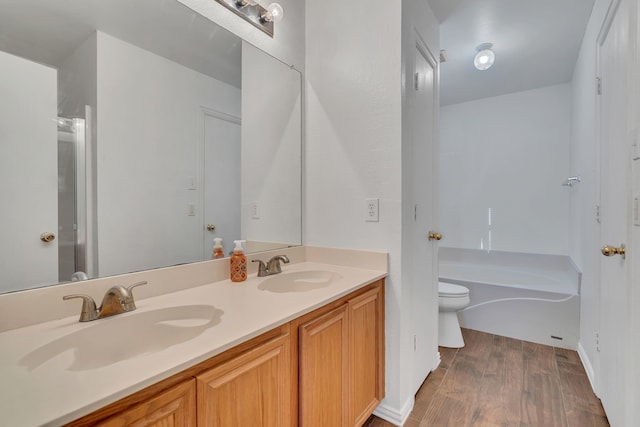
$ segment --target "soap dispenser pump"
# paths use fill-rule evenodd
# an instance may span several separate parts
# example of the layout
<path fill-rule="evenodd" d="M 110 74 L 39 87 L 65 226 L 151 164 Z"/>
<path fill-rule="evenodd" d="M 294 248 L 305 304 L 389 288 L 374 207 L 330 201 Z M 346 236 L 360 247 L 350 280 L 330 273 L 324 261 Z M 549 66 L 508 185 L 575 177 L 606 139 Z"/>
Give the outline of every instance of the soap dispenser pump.
<path fill-rule="evenodd" d="M 241 282 L 247 280 L 247 259 L 243 251 L 242 245 L 246 240 L 234 240 L 235 247 L 232 255 L 230 258 L 230 278 L 232 282 Z"/>
<path fill-rule="evenodd" d="M 219 238 L 214 238 L 214 243 L 212 255 L 212 259 L 215 259 L 224 258 L 224 253 L 223 248 L 221 243 L 223 239 Z"/>

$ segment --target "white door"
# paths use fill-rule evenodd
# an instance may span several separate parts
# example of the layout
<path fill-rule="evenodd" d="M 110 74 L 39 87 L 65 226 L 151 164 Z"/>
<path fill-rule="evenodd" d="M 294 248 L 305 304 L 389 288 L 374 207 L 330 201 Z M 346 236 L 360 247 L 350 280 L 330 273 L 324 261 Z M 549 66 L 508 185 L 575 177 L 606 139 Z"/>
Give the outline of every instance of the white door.
<path fill-rule="evenodd" d="M 414 221 L 412 235 L 412 305 L 414 337 L 414 353 L 413 388 L 416 392 L 431 370 L 435 368 L 437 353 L 438 287 L 437 258 L 437 240 L 429 241 L 427 237 L 430 230 L 434 230 L 436 221 L 435 211 L 437 168 L 437 118 L 438 108 L 437 85 L 437 63 L 427 48 L 418 43 L 415 50 L 415 69 L 413 79 L 413 90 L 410 102 L 412 126 L 411 139 L 413 178 Z"/>
<path fill-rule="evenodd" d="M 57 196 L 58 187 L 57 164 L 57 75 L 54 69 L 5 53 L 0 51 L 0 168 L 5 176 L 0 182 L 0 223 L 3 227 L 3 236 L 0 245 L 0 292 L 4 292 L 58 282 L 58 239 L 46 243 L 40 240 L 41 233 L 51 233 L 57 236 L 58 227 Z"/>
<path fill-rule="evenodd" d="M 241 181 L 240 158 L 241 152 L 240 119 L 226 114 L 207 109 L 202 109 L 203 115 L 204 168 L 203 166 L 204 222 L 203 230 L 204 236 L 203 259 L 211 259 L 214 238 L 218 237 L 223 239 L 223 249 L 226 256 L 233 248 L 233 240 L 241 239 Z M 208 230 L 207 225 L 212 225 L 216 229 Z"/>
<path fill-rule="evenodd" d="M 600 245 L 620 248 L 629 241 L 630 164 L 631 133 L 628 119 L 629 79 L 627 68 L 629 64 L 629 53 L 628 0 L 621 0 L 606 22 L 598 42 L 598 65 L 601 82 L 601 92 L 598 109 L 600 132 Z M 629 346 L 627 333 L 628 323 L 628 269 L 631 265 L 621 254 L 600 258 L 600 291 L 598 392 L 612 427 L 630 425 L 625 422 L 625 381 L 627 374 L 625 367 L 625 359 Z"/>

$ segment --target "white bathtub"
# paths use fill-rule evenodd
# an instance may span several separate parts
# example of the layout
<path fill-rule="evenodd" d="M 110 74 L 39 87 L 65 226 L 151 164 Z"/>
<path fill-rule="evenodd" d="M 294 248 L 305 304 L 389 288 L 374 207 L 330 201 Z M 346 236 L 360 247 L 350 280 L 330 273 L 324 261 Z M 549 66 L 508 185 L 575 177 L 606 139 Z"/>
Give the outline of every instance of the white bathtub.
<path fill-rule="evenodd" d="M 462 285 L 470 289 L 470 305 L 458 314 L 463 327 L 533 342 L 571 349 L 577 349 L 579 333 L 579 317 L 580 273 L 568 256 L 531 254 L 451 248 L 439 248 L 439 271 L 440 281 Z"/>

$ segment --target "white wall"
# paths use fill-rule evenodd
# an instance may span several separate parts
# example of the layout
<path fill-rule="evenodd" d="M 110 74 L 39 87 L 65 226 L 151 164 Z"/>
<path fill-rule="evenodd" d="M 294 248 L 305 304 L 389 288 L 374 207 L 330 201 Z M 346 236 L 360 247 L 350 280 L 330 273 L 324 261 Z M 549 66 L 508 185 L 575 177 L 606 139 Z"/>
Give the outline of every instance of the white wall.
<path fill-rule="evenodd" d="M 347 248 L 389 251 L 390 271 L 386 287 L 386 402 L 399 409 L 405 399 L 401 389 L 401 345 L 402 289 L 400 277 L 401 234 L 401 55 L 401 16 L 400 3 L 383 0 L 373 1 L 357 0 L 346 3 L 338 0 L 308 0 L 306 6 L 306 95 L 305 244 Z M 379 198 L 379 222 L 365 222 L 365 198 Z M 340 10 L 329 19 L 317 19 L 328 10 Z M 368 19 L 353 19 L 366 9 Z"/>
<path fill-rule="evenodd" d="M 133 271 L 201 259 L 202 219 L 199 209 L 196 216 L 187 216 L 187 203 L 199 204 L 197 190 L 188 190 L 188 176 L 198 176 L 197 142 L 198 138 L 198 116 L 200 106 L 240 116 L 240 94 L 238 89 L 201 74 L 103 33 L 97 33 L 97 77 L 98 143 L 97 151 L 99 272 L 101 276 L 127 271 Z M 154 192 L 146 191 L 153 186 Z"/>
<path fill-rule="evenodd" d="M 573 106 L 571 152 L 571 175 L 581 175 L 583 181 L 571 190 L 569 234 L 570 245 L 569 254 L 582 272 L 581 287 L 581 307 L 579 351 L 588 374 L 593 384 L 597 358 L 596 332 L 598 328 L 598 310 L 599 304 L 597 287 L 599 271 L 599 233 L 596 220 L 597 190 L 599 178 L 597 172 L 599 152 L 597 144 L 595 80 L 597 72 L 596 43 L 610 0 L 596 0 L 585 34 L 572 79 Z"/>
<path fill-rule="evenodd" d="M 402 109 L 403 65 L 403 32 L 414 32 L 413 28 L 404 28 L 403 16 L 416 16 L 406 19 L 407 23 L 430 16 L 433 21 L 423 20 L 424 39 L 437 38 L 437 25 L 425 2 L 391 2 L 383 0 L 372 1 L 306 0 L 306 63 L 305 244 L 389 251 L 390 272 L 386 287 L 386 397 L 376 413 L 401 423 L 413 406 L 410 376 L 412 344 L 410 283 L 405 283 L 402 273 L 403 177 L 412 173 L 403 171 Z M 365 222 L 365 198 L 379 198 L 379 222 Z M 340 10 L 329 19 L 317 19 L 328 10 Z M 367 19 L 357 19 L 363 10 L 367 10 Z"/>
<path fill-rule="evenodd" d="M 569 152 L 571 137 L 571 84 L 563 84 L 533 90 L 441 107 L 440 184 L 439 214 L 444 246 L 451 247 L 564 255 L 568 254 L 569 200 L 572 189 L 561 185 L 570 174 Z M 491 226 L 489 222 L 489 207 L 491 211 Z"/>
<path fill-rule="evenodd" d="M 284 9 L 283 21 L 275 23 L 274 38 L 270 37 L 223 6 L 211 0 L 177 0 L 185 5 L 262 50 L 283 61 L 299 70 L 304 70 L 305 60 L 305 1 L 297 0 L 278 0 Z M 269 4 L 269 0 L 261 0 L 260 3 L 265 6 Z M 323 11 L 320 16 L 324 16 L 327 11 Z"/>
<path fill-rule="evenodd" d="M 97 67 L 97 35 L 93 32 L 60 66 L 58 72 L 58 113 L 64 117 L 71 118 L 84 118 L 85 114 L 85 105 L 91 105 L 95 110 L 97 99 L 96 89 Z"/>
<path fill-rule="evenodd" d="M 254 241 L 300 244 L 301 225 L 301 164 L 302 160 L 301 131 L 302 122 L 301 103 L 301 74 L 244 41 L 242 47 L 242 108 L 241 147 L 242 181 L 241 185 L 242 209 L 242 238 Z M 253 218 L 251 203 L 258 203 L 259 218 Z"/>

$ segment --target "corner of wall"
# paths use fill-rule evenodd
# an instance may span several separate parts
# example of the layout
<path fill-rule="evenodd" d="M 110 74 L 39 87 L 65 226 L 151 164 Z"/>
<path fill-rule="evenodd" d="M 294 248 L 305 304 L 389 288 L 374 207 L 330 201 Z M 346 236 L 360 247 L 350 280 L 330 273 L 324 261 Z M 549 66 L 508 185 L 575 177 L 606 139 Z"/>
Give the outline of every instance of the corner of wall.
<path fill-rule="evenodd" d="M 373 414 L 393 424 L 400 426 L 404 425 L 413 409 L 415 400 L 414 396 L 410 396 L 400 408 L 395 408 L 388 405 L 383 401 L 375 410 Z"/>

